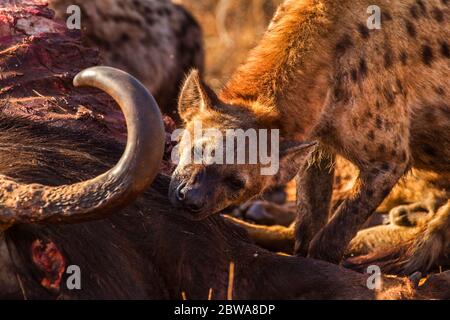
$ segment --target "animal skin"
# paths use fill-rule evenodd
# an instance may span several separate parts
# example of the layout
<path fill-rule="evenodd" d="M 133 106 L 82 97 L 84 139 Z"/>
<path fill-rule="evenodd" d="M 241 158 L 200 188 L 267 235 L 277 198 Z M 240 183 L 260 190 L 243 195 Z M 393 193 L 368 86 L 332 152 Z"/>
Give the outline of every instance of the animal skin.
<path fill-rule="evenodd" d="M 49 223 L 41 224 L 30 221 L 15 225 L 0 234 L 0 299 L 180 299 L 183 293 L 189 299 L 206 299 L 210 291 L 213 299 L 227 299 L 230 286 L 233 299 L 408 299 L 449 299 L 450 274 L 444 273 L 432 277 L 422 286 L 416 287 L 406 278 L 383 277 L 383 289 L 371 291 L 367 286 L 367 276 L 325 262 L 309 259 L 276 255 L 249 243 L 242 231 L 216 216 L 195 224 L 181 215 L 186 212 L 172 207 L 167 198 L 169 177 L 159 173 L 153 184 L 137 199 L 125 208 L 114 210 L 99 220 L 68 224 Z M 97 60 L 95 53 L 85 48 L 77 39 L 63 31 L 44 33 L 37 37 L 6 23 L 17 19 L 0 19 L 0 31 L 10 30 L 8 37 L 1 37 L 0 64 L 3 70 L 0 97 L 2 108 L 0 119 L 0 154 L 0 173 L 23 183 L 41 183 L 47 185 L 62 185 L 87 180 L 107 170 L 120 158 L 125 145 L 118 142 L 113 132 L 102 133 L 110 124 L 111 119 L 105 116 L 98 120 L 103 126 L 89 125 L 90 120 L 74 113 L 81 101 L 90 112 L 108 114 L 116 111 L 117 106 L 98 91 L 74 88 L 67 74 L 76 73 Z M 19 6 L 13 13 L 6 13 L 7 18 L 19 16 L 31 22 L 38 15 L 41 25 L 51 24 L 50 17 L 42 7 L 37 5 L 30 10 Z M 81 290 L 70 290 L 66 285 L 67 275 L 64 268 L 75 264 L 81 268 Z M 234 283 L 229 283 L 229 263 L 234 261 L 235 269 Z M 37 113 L 27 117 L 19 107 L 27 107 Z M 84 53 L 73 58 L 74 46 Z M 2 205 L 15 200 L 6 198 Z M 5 17 L 4 11 L 0 10 L 0 18 Z M 29 73 L 19 72 L 28 67 Z M 1 209 L 1 220 L 6 213 Z M 55 122 L 55 109 L 59 116 Z M 141 101 L 138 105 L 149 106 Z M 148 168 L 147 162 L 142 167 Z"/>
<path fill-rule="evenodd" d="M 186 82 L 179 103 L 179 111 L 191 135 L 194 122 L 200 121 L 204 129 L 211 128 L 221 129 L 230 128 L 281 129 L 280 170 L 275 176 L 261 176 L 260 165 L 200 165 L 180 162 L 173 176 L 170 195 L 174 204 L 191 209 L 194 218 L 199 219 L 257 195 L 272 185 L 286 183 L 297 174 L 297 201 L 296 254 L 339 263 L 350 241 L 397 183 L 412 167 L 432 171 L 444 176 L 450 171 L 450 114 L 449 95 L 450 49 L 449 2 L 445 0 L 423 0 L 380 1 L 376 4 L 381 8 L 381 29 L 369 30 L 366 24 L 368 17 L 367 8 L 374 3 L 368 0 L 348 1 L 315 0 L 295 1 L 288 0 L 282 4 L 262 40 L 249 56 L 246 63 L 239 67 L 219 95 L 215 95 L 193 72 Z M 337 153 L 357 166 L 360 172 L 349 197 L 337 209 L 328 222 L 333 178 L 333 162 Z M 441 226 L 448 226 L 445 214 L 437 223 Z M 204 143 L 214 150 L 216 141 Z M 307 141 L 318 141 L 315 149 Z M 180 150 L 183 155 L 192 150 Z"/>
<path fill-rule="evenodd" d="M 168 0 L 108 0 L 50 0 L 50 6 L 56 10 L 57 17 L 65 20 L 70 16 L 66 12 L 69 5 L 78 5 L 81 9 L 81 27 L 88 44 L 97 47 L 101 50 L 104 63 L 126 71 L 138 78 L 152 93 L 163 111 L 175 119 L 179 120 L 176 108 L 179 89 L 186 75 L 193 67 L 203 71 L 204 55 L 202 39 L 202 30 L 193 17 L 180 5 L 175 4 Z"/>

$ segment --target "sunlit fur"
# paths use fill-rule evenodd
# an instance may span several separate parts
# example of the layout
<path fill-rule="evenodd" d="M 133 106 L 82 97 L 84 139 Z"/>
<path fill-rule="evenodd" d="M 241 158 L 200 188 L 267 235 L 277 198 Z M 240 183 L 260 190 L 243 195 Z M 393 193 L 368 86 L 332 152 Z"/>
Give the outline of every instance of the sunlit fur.
<path fill-rule="evenodd" d="M 257 128 L 279 128 L 283 139 L 296 141 L 317 140 L 327 152 L 339 154 L 354 163 L 361 171 L 350 196 L 337 210 L 333 218 L 328 222 L 332 175 L 326 164 L 322 163 L 305 168 L 294 161 L 289 162 L 299 170 L 299 219 L 296 232 L 297 241 L 296 253 L 339 263 L 349 242 L 398 181 L 412 166 L 444 174 L 450 171 L 449 64 L 449 3 L 441 0 L 423 1 L 417 0 L 379 1 L 382 21 L 381 30 L 369 30 L 366 25 L 368 7 L 373 4 L 370 0 L 348 1 L 314 0 L 288 1 L 280 7 L 264 37 L 245 62 L 234 74 L 216 99 L 210 99 L 211 103 L 204 103 L 211 94 L 204 85 L 189 78 L 185 88 L 197 87 L 202 94 L 186 100 L 181 94 L 180 111 L 186 122 L 201 120 L 205 126 L 221 128 L 230 123 L 244 126 L 250 124 Z M 207 186 L 219 193 L 224 187 L 218 184 Z M 240 174 L 248 169 L 243 167 L 234 171 Z M 252 181 L 264 178 L 252 175 Z M 181 176 L 183 168 L 179 167 L 176 172 Z M 221 172 L 229 176 L 234 172 Z M 217 206 L 222 207 L 222 202 L 216 202 Z"/>

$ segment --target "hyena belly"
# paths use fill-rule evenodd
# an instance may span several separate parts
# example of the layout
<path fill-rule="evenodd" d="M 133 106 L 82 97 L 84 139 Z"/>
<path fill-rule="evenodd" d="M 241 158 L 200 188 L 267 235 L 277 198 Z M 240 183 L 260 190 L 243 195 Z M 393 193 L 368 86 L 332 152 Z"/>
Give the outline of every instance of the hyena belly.
<path fill-rule="evenodd" d="M 441 174 L 450 172 L 450 81 L 449 77 L 450 71 L 450 6 L 449 1 L 439 0 L 422 1 L 418 0 L 409 5 L 402 22 L 407 40 L 408 48 L 403 47 L 399 57 L 403 68 L 396 77 L 402 80 L 403 85 L 402 89 L 405 94 L 409 112 L 409 147 L 412 165 L 417 168 L 430 170 Z"/>
<path fill-rule="evenodd" d="M 381 3 L 382 22 L 380 30 L 370 30 L 366 27 L 362 10 L 356 10 L 360 15 L 352 22 L 353 28 L 344 32 L 336 46 L 336 58 L 334 62 L 334 71 L 333 102 L 327 110 L 326 123 L 318 126 L 320 138 L 354 163 L 365 166 L 369 163 L 379 162 L 383 166 L 406 162 L 415 167 L 441 173 L 450 171 L 450 90 L 450 81 L 447 77 L 450 73 L 450 9 L 446 1 L 432 0 L 426 2 L 411 0 L 392 3 Z"/>

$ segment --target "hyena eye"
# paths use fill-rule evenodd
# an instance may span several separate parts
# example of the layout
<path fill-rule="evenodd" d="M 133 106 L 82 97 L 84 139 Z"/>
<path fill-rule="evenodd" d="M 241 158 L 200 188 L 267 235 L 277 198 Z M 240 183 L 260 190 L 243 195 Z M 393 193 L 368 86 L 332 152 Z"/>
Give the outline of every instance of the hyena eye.
<path fill-rule="evenodd" d="M 244 188 L 245 186 L 245 181 L 237 177 L 233 176 L 228 176 L 225 180 L 226 184 L 233 190 L 237 191 Z"/>

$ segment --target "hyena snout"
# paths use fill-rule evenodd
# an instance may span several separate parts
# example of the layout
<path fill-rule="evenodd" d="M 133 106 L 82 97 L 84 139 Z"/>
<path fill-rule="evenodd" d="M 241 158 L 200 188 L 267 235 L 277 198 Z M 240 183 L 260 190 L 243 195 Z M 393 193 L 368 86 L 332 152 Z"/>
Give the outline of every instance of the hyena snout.
<path fill-rule="evenodd" d="M 172 201 L 177 205 L 182 207 L 188 210 L 192 213 L 200 213 L 205 209 L 206 205 L 206 201 L 204 196 L 204 192 L 198 188 L 189 187 L 186 183 L 180 183 L 173 191 Z"/>
<path fill-rule="evenodd" d="M 192 212 L 196 213 L 202 211 L 206 205 L 204 197 L 198 189 L 187 188 L 185 184 L 181 184 L 176 190 L 176 196 L 178 201 L 183 204 L 183 206 Z"/>

